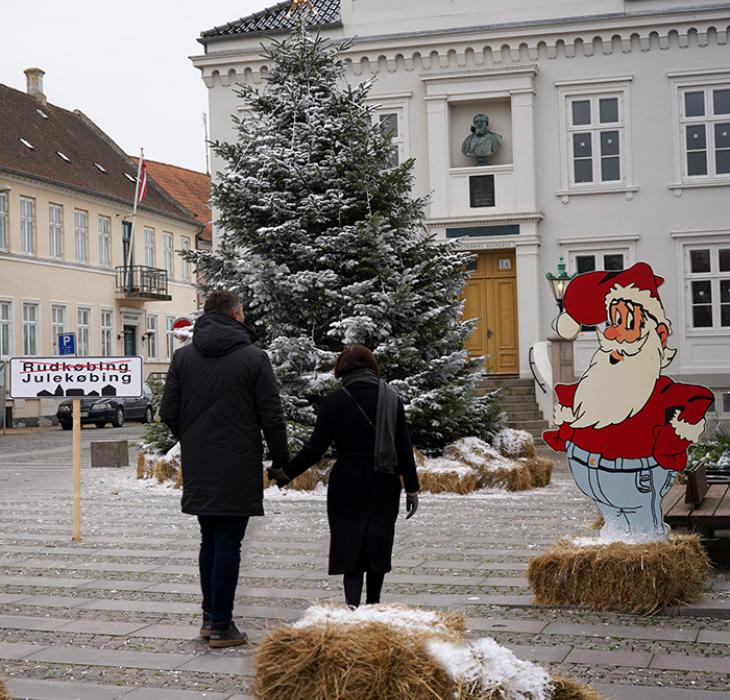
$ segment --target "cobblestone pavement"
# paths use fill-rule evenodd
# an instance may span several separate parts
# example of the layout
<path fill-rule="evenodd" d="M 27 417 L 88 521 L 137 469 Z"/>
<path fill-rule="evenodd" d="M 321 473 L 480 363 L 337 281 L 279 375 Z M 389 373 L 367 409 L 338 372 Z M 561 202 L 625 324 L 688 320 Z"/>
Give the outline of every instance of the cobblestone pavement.
<path fill-rule="evenodd" d="M 198 639 L 199 601 L 196 573 L 197 523 L 179 512 L 179 491 L 134 480 L 134 467 L 120 470 L 83 469 L 82 543 L 70 543 L 70 434 L 57 431 L 0 436 L 0 668 L 14 696 L 42 700 L 183 699 L 204 698 L 242 700 L 249 697 L 254 649 L 210 650 Z M 534 608 L 525 578 L 528 560 L 561 534 L 587 534 L 595 512 L 579 493 L 561 464 L 547 489 L 519 494 L 492 493 L 466 497 L 424 496 L 416 518 L 398 523 L 394 571 L 386 579 L 384 601 L 463 609 L 472 637 L 492 636 L 524 658 L 540 662 L 555 672 L 592 682 L 608 698 L 632 700 L 730 700 L 730 620 L 706 616 L 652 617 Z M 236 605 L 236 618 L 256 643 L 270 626 L 296 618 L 311 601 L 341 600 L 339 579 L 326 577 L 327 528 L 324 497 L 267 492 L 267 518 L 253 519 L 246 537 L 243 567 Z M 704 609 L 717 616 L 730 609 L 730 578 L 727 571 L 713 573 Z M 137 425 L 113 431 L 83 430 L 84 464 L 88 464 L 88 443 L 93 439 L 135 438 L 141 431 Z"/>

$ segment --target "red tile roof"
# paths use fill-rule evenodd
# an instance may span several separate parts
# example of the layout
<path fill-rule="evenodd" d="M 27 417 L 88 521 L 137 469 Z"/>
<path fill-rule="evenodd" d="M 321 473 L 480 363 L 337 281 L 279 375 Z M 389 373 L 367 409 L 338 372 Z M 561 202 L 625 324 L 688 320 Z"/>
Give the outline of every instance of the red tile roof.
<path fill-rule="evenodd" d="M 211 178 L 208 174 L 161 162 L 146 159 L 148 175 L 187 209 L 194 213 L 200 225 L 205 227 L 200 236 L 203 240 L 212 241 L 212 214 L 209 201 L 211 194 Z M 130 156 L 130 159 L 137 165 L 138 157 Z"/>
<path fill-rule="evenodd" d="M 51 104 L 43 104 L 28 94 L 0 84 L 0 171 L 66 187 L 79 192 L 103 197 L 132 208 L 135 190 L 136 166 L 113 140 L 80 111 L 70 111 Z M 164 215 L 193 226 L 199 224 L 192 214 L 161 187 L 153 182 L 140 209 Z M 32 145 L 32 149 L 25 145 L 24 141 Z"/>

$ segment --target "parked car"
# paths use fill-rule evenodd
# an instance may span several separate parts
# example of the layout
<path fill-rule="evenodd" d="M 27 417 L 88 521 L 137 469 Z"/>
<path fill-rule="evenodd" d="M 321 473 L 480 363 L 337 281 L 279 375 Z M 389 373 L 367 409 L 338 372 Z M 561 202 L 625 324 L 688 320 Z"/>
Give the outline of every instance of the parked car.
<path fill-rule="evenodd" d="M 107 423 L 111 423 L 113 427 L 121 427 L 126 420 L 139 420 L 145 423 L 152 422 L 156 410 L 152 393 L 148 385 L 144 383 L 143 396 L 139 398 L 122 398 L 116 397 L 82 398 L 80 407 L 81 411 L 81 424 L 94 424 L 98 428 L 103 428 Z M 64 430 L 72 429 L 72 398 L 60 402 L 57 411 L 57 419 Z"/>

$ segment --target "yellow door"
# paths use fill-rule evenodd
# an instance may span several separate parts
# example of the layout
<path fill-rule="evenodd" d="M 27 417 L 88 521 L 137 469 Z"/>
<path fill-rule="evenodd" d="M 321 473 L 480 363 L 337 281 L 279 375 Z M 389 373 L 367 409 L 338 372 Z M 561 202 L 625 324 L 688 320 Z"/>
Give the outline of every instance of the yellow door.
<path fill-rule="evenodd" d="M 472 356 L 485 355 L 487 368 L 489 374 L 517 374 L 519 370 L 519 354 L 517 316 L 515 259 L 514 250 L 508 249 L 478 253 L 476 267 L 466 285 L 465 294 L 464 319 L 479 318 L 479 322 L 466 342 L 466 348 Z"/>

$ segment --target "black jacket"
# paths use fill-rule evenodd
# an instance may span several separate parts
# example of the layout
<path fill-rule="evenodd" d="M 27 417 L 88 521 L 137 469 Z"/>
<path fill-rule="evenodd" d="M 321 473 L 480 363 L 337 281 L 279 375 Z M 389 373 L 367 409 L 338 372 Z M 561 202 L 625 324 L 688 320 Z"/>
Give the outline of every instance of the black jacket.
<path fill-rule="evenodd" d="M 402 480 L 407 492 L 419 491 L 418 477 L 403 404 L 399 402 L 395 439 L 398 467 L 395 475 L 375 472 L 373 465 L 375 433 L 351 398 L 341 389 L 324 398 L 320 405 L 314 430 L 308 442 L 284 469 L 292 479 L 321 459 L 330 444 L 334 444 L 337 460 L 331 471 L 328 487 L 328 516 L 331 536 L 330 545 L 329 574 L 338 574 L 363 569 L 384 573 L 390 571 L 395 525 L 398 516 Z M 356 382 L 349 387 L 350 392 L 374 423 L 376 414 L 378 386 Z"/>
<path fill-rule="evenodd" d="M 283 466 L 288 458 L 285 421 L 275 378 L 267 353 L 252 344 L 250 334 L 241 323 L 221 313 L 211 312 L 200 317 L 195 324 L 192 344 L 175 351 L 169 370 L 159 415 L 180 441 L 183 476 L 182 511 L 194 515 L 263 516 L 263 459 L 262 429 L 275 466 Z"/>

